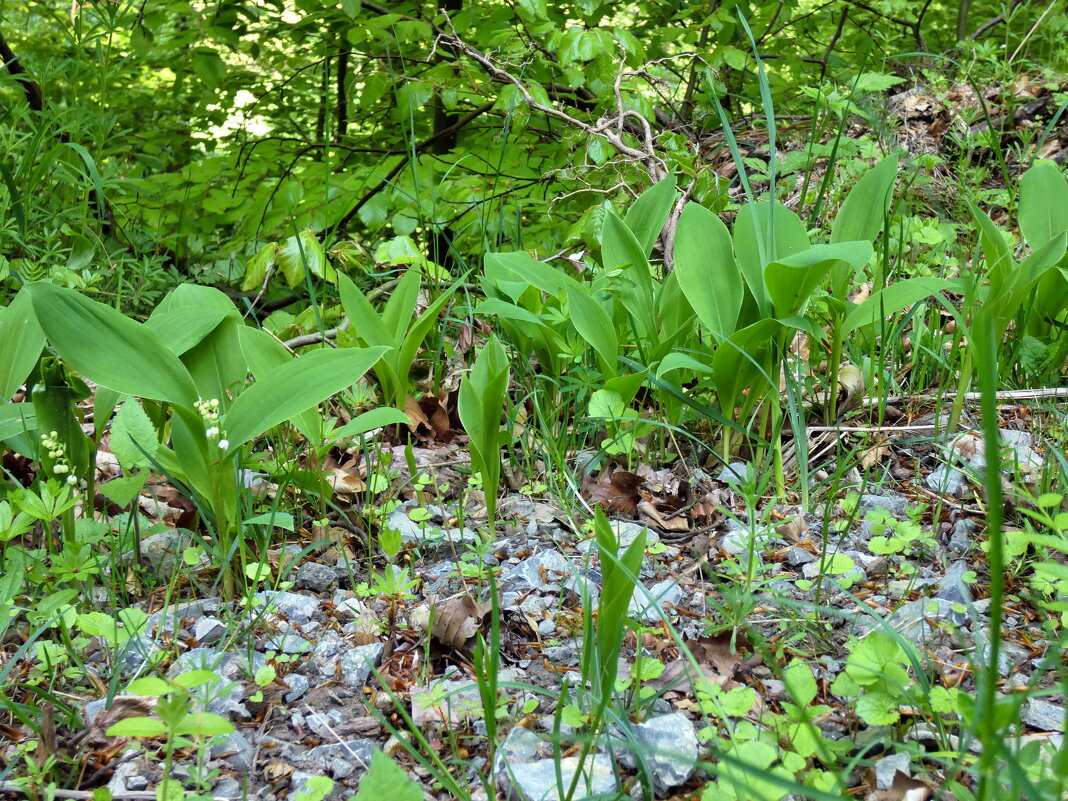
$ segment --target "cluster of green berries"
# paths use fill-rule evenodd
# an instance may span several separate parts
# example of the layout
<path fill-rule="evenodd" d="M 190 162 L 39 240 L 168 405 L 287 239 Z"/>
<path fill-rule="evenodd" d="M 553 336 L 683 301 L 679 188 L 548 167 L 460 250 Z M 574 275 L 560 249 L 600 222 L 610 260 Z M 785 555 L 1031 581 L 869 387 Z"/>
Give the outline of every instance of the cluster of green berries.
<path fill-rule="evenodd" d="M 219 399 L 215 398 L 207 400 L 199 400 L 194 403 L 194 407 L 198 413 L 208 425 L 206 432 L 206 436 L 210 439 L 216 439 L 220 437 L 221 432 L 220 428 L 217 424 L 220 419 L 219 409 L 220 403 Z M 218 447 L 222 450 L 227 450 L 229 446 L 227 439 L 218 439 Z"/>
<path fill-rule="evenodd" d="M 67 484 L 73 486 L 79 482 L 75 475 L 70 474 L 70 464 L 66 452 L 65 445 L 59 441 L 58 431 L 52 431 L 47 434 L 41 434 L 41 444 L 49 459 L 54 461 L 52 472 L 58 477 L 66 476 Z"/>

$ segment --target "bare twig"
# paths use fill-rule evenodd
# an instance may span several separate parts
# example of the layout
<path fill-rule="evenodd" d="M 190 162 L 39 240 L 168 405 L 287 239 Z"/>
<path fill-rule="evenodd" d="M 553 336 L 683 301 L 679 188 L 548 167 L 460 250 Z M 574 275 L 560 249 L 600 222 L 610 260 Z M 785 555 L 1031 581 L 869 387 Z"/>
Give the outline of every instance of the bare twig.
<path fill-rule="evenodd" d="M 1055 388 L 1044 388 L 1000 391 L 996 393 L 997 400 L 1019 400 L 1068 399 L 1068 387 L 1059 387 Z M 903 401 L 931 401 L 944 399 L 947 394 L 927 393 L 929 394 L 922 394 L 891 396 L 885 399 L 873 398 L 865 398 L 861 401 L 864 406 L 877 406 L 880 402 L 887 403 L 899 403 Z M 979 401 L 982 397 L 982 392 L 968 392 L 963 395 L 964 401 Z"/>

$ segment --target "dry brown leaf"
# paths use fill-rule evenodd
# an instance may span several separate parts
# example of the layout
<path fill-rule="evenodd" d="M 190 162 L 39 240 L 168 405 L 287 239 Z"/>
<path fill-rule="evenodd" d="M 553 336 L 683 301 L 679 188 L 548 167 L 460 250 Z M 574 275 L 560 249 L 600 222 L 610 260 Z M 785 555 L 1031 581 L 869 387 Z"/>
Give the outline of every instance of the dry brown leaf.
<path fill-rule="evenodd" d="M 412 622 L 424 630 L 430 625 L 430 634 L 440 642 L 463 653 L 470 653 L 474 639 L 482 623 L 484 617 L 491 607 L 491 602 L 480 603 L 467 593 L 440 603 L 433 603 L 429 609 L 413 610 Z"/>
<path fill-rule="evenodd" d="M 618 471 L 609 475 L 604 475 L 598 480 L 594 482 L 588 482 L 585 488 L 586 495 L 591 502 L 604 504 L 609 512 L 627 516 L 635 516 L 641 496 L 639 490 L 643 483 L 643 479 L 634 473 L 623 471 Z"/>
<path fill-rule="evenodd" d="M 796 515 L 776 528 L 777 533 L 789 542 L 797 543 L 808 538 L 809 531 L 807 523 L 802 515 Z"/>
<path fill-rule="evenodd" d="M 890 451 L 889 446 L 881 444 L 866 448 L 860 455 L 859 464 L 865 469 L 870 469 L 874 467 L 890 456 Z"/>
<path fill-rule="evenodd" d="M 733 677 L 745 659 L 740 651 L 732 653 L 730 648 L 731 636 L 728 632 L 721 634 L 685 642 L 684 645 L 699 668 L 701 674 L 696 674 L 689 658 L 684 654 L 674 661 L 668 664 L 659 678 L 647 683 L 659 690 L 669 688 L 676 692 L 693 693 L 694 685 L 705 679 L 723 689 L 729 689 L 739 685 Z"/>
<path fill-rule="evenodd" d="M 642 514 L 646 516 L 653 525 L 665 531 L 676 532 L 684 532 L 689 531 L 689 523 L 687 519 L 681 516 L 669 518 L 663 515 L 656 507 L 652 501 L 643 501 L 637 503 L 637 508 Z"/>
<path fill-rule="evenodd" d="M 933 790 L 929 785 L 898 770 L 895 774 L 891 788 L 887 790 L 874 790 L 868 794 L 867 801 L 927 801 L 933 796 Z"/>

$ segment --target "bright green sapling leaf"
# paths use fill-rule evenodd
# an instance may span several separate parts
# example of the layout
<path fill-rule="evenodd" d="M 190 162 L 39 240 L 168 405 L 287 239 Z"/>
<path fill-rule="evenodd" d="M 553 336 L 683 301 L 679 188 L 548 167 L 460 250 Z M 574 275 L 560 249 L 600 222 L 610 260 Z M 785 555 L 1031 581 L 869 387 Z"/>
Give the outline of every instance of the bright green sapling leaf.
<path fill-rule="evenodd" d="M 632 232 L 648 257 L 663 229 L 676 198 L 676 178 L 670 174 L 641 194 L 629 208 L 622 220 Z"/>
<path fill-rule="evenodd" d="M 384 753 L 377 749 L 372 753 L 370 767 L 360 782 L 359 789 L 353 801 L 379 801 L 387 798 L 393 801 L 423 801 L 423 790 L 408 776 L 409 775 Z"/>

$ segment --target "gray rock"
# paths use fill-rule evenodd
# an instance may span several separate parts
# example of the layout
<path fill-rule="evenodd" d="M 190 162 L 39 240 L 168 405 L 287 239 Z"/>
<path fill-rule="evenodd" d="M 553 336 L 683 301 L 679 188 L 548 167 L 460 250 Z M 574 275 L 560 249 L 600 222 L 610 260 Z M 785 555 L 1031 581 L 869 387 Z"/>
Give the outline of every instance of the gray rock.
<path fill-rule="evenodd" d="M 329 770 L 334 779 L 346 779 L 352 776 L 355 772 L 357 767 L 355 763 L 346 759 L 337 758 L 332 760 L 329 765 Z"/>
<path fill-rule="evenodd" d="M 318 674 L 329 677 L 335 675 L 338 655 L 349 646 L 347 642 L 339 637 L 328 634 L 315 645 L 310 657 L 309 665 L 315 669 Z"/>
<path fill-rule="evenodd" d="M 895 493 L 886 494 L 866 494 L 861 496 L 858 505 L 858 512 L 862 516 L 868 512 L 878 508 L 883 509 L 895 516 L 904 516 L 908 508 L 908 498 Z"/>
<path fill-rule="evenodd" d="M 403 542 L 411 544 L 421 541 L 425 537 L 424 530 L 429 526 L 412 521 L 408 515 L 408 511 L 419 506 L 416 501 L 408 501 L 391 511 L 385 520 L 385 527 L 399 532 Z"/>
<path fill-rule="evenodd" d="M 508 784 L 514 796 L 522 801 L 562 801 L 580 768 L 580 756 L 562 758 L 558 764 L 563 783 L 562 789 L 557 786 L 557 765 L 553 759 L 544 759 L 527 763 L 509 764 Z M 603 755 L 599 754 L 585 759 L 574 798 L 578 799 L 593 796 L 607 796 L 617 789 L 616 772 L 612 763 Z"/>
<path fill-rule="evenodd" d="M 182 653 L 173 661 L 167 672 L 167 678 L 173 678 L 188 671 L 201 669 L 216 671 L 220 667 L 226 656 L 215 649 L 206 647 L 197 647 Z"/>
<path fill-rule="evenodd" d="M 501 772 L 505 767 L 505 762 L 513 764 L 527 763 L 551 755 L 551 745 L 540 738 L 533 732 L 522 726 L 516 726 L 509 733 L 498 749 L 495 760 L 495 768 L 499 776 Z"/>
<path fill-rule="evenodd" d="M 308 772 L 296 770 L 290 775 L 290 790 L 287 798 L 292 799 L 299 799 L 301 793 L 305 793 L 309 792 L 308 782 L 320 774 L 316 772 Z"/>
<path fill-rule="evenodd" d="M 246 773 L 253 769 L 255 753 L 253 746 L 242 732 L 236 731 L 214 738 L 210 747 L 210 756 L 214 759 L 222 758 L 236 771 Z"/>
<path fill-rule="evenodd" d="M 896 610 L 888 620 L 891 626 L 905 638 L 918 645 L 929 639 L 938 623 L 952 618 L 953 612 L 951 602 L 940 598 L 926 598 L 907 603 Z"/>
<path fill-rule="evenodd" d="M 333 739 L 334 736 L 333 731 L 344 722 L 344 715 L 340 709 L 335 708 L 324 712 L 314 712 L 305 716 L 305 724 L 318 736 L 326 740 Z"/>
<path fill-rule="evenodd" d="M 958 469 L 939 464 L 925 479 L 926 486 L 933 491 L 942 493 L 959 498 L 964 492 L 966 487 L 965 475 Z"/>
<path fill-rule="evenodd" d="M 410 694 L 413 724 L 420 727 L 429 724 L 458 724 L 470 719 L 478 718 L 483 714 L 478 685 L 468 680 L 436 681 L 424 687 L 412 688 Z"/>
<path fill-rule="evenodd" d="M 107 787 L 113 795 L 120 795 L 132 789 L 131 784 L 144 788 L 147 787 L 147 781 L 143 775 L 141 766 L 136 761 L 122 762 L 116 767 Z"/>
<path fill-rule="evenodd" d="M 224 776 L 211 790 L 211 794 L 216 798 L 220 798 L 231 799 L 231 801 L 238 801 L 241 797 L 241 783 L 229 776 Z"/>
<path fill-rule="evenodd" d="M 665 610 L 665 604 L 677 605 L 681 601 L 683 593 L 681 588 L 674 580 L 662 580 L 648 589 L 648 596 L 641 590 L 636 590 L 629 603 L 628 613 L 631 617 L 640 618 L 643 622 L 652 623 L 658 621 Z"/>
<path fill-rule="evenodd" d="M 634 727 L 634 737 L 638 744 L 644 746 L 649 750 L 640 752 L 650 769 L 657 793 L 662 794 L 688 780 L 694 771 L 698 753 L 698 742 L 693 724 L 684 714 L 676 712 L 651 719 Z"/>
<path fill-rule="evenodd" d="M 911 776 L 910 769 L 911 759 L 907 753 L 896 753 L 882 758 L 875 763 L 875 768 L 877 787 L 880 790 L 886 791 L 890 789 L 893 783 L 895 775 L 898 771 Z"/>
<path fill-rule="evenodd" d="M 84 708 L 83 713 L 83 719 L 87 728 L 91 728 L 94 722 L 101 712 L 105 711 L 107 699 L 96 699 L 87 703 Z"/>
<path fill-rule="evenodd" d="M 1029 725 L 1041 731 L 1052 731 L 1063 732 L 1065 728 L 1065 708 L 1038 698 L 1030 698 L 1021 711 L 1021 719 Z"/>
<path fill-rule="evenodd" d="M 717 480 L 736 487 L 744 484 L 750 481 L 752 476 L 752 470 L 750 464 L 746 462 L 738 461 L 740 462 L 733 462 L 723 468 L 717 476 Z"/>
<path fill-rule="evenodd" d="M 180 571 L 187 569 L 183 560 L 183 551 L 199 541 L 190 530 L 177 528 L 146 537 L 140 543 L 140 552 L 142 563 L 148 566 L 159 574 L 160 578 L 167 580 L 174 576 L 176 569 Z"/>
<path fill-rule="evenodd" d="M 565 667 L 575 666 L 578 660 L 578 652 L 576 646 L 572 644 L 560 644 L 562 645 L 548 646 L 542 651 L 545 658 L 555 665 Z"/>
<path fill-rule="evenodd" d="M 129 791 L 144 791 L 148 789 L 148 781 L 146 777 L 142 775 L 133 775 L 126 778 L 126 786 Z"/>
<path fill-rule="evenodd" d="M 342 654 L 339 659 L 341 670 L 341 677 L 347 686 L 356 689 L 361 689 L 366 683 L 372 671 L 378 664 L 384 650 L 384 643 L 378 642 L 354 647 Z"/>
<path fill-rule="evenodd" d="M 511 590 L 542 590 L 557 581 L 561 581 L 571 575 L 571 563 L 558 551 L 550 549 L 522 561 L 502 577 L 502 585 Z"/>
<path fill-rule="evenodd" d="M 155 655 L 161 653 L 163 649 L 153 638 L 146 635 L 140 635 L 132 638 L 123 644 L 118 662 L 119 673 L 124 677 L 133 677 L 145 671 L 153 662 Z"/>
<path fill-rule="evenodd" d="M 282 679 L 290 689 L 283 696 L 284 701 L 288 703 L 294 702 L 303 696 L 309 690 L 309 679 L 302 674 L 296 673 L 290 673 Z"/>
<path fill-rule="evenodd" d="M 948 572 L 939 583 L 939 591 L 936 596 L 953 604 L 961 604 L 969 609 L 972 605 L 972 595 L 967 585 L 963 580 L 963 575 L 969 568 L 964 560 L 959 560 L 953 564 Z M 963 611 L 950 610 L 950 618 L 956 625 L 962 625 L 970 618 L 967 609 Z"/>
<path fill-rule="evenodd" d="M 312 650 L 312 646 L 295 627 L 288 624 L 281 624 L 278 631 L 270 635 L 266 640 L 265 649 L 288 654 L 303 654 Z"/>
<path fill-rule="evenodd" d="M 816 561 L 818 556 L 801 547 L 795 546 L 786 553 L 786 561 L 790 566 L 797 567 Z"/>
<path fill-rule="evenodd" d="M 958 520 L 954 523 L 948 543 L 949 550 L 959 555 L 963 555 L 969 551 L 975 541 L 972 534 L 976 526 L 973 520 L 967 518 L 963 518 Z"/>
<path fill-rule="evenodd" d="M 304 624 L 310 622 L 312 617 L 319 608 L 320 604 L 319 600 L 313 597 L 284 591 L 257 592 L 254 596 L 261 605 L 266 605 L 268 613 L 275 613 L 283 615 L 290 621 L 297 624 Z M 263 606 L 257 606 L 255 611 L 259 611 Z"/>
<path fill-rule="evenodd" d="M 146 631 L 151 632 L 159 626 L 159 633 L 173 633 L 175 626 L 175 620 L 180 621 L 186 618 L 197 619 L 206 614 L 216 613 L 223 607 L 217 599 L 209 598 L 172 604 L 148 616 Z"/>
<path fill-rule="evenodd" d="M 240 782 L 233 778 L 229 777 L 222 777 L 213 788 L 212 795 L 216 798 L 230 799 L 236 801 L 242 797 L 242 788 Z"/>
<path fill-rule="evenodd" d="M 201 617 L 195 623 L 193 629 L 194 638 L 199 646 L 208 646 L 217 642 L 222 639 L 226 632 L 226 626 L 220 619 L 213 617 Z"/>
<path fill-rule="evenodd" d="M 538 623 L 538 632 L 543 636 L 550 636 L 556 631 L 556 623 L 550 618 L 543 618 Z"/>
<path fill-rule="evenodd" d="M 655 531 L 645 526 L 629 521 L 612 520 L 611 525 L 618 539 L 618 547 L 624 550 L 632 545 L 642 531 L 646 531 L 646 544 L 649 545 L 659 542 L 659 534 Z"/>
<path fill-rule="evenodd" d="M 310 590 L 314 592 L 324 592 L 337 584 L 337 575 L 334 568 L 315 562 L 305 562 L 297 569 L 294 580 L 296 587 Z"/>

